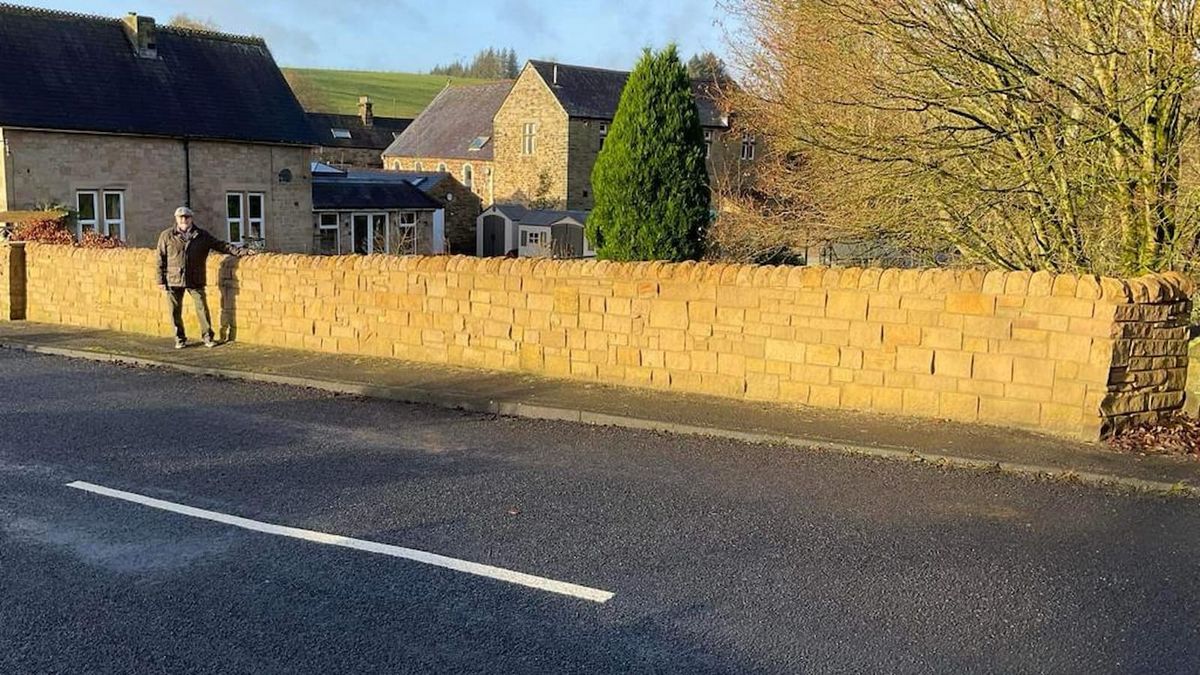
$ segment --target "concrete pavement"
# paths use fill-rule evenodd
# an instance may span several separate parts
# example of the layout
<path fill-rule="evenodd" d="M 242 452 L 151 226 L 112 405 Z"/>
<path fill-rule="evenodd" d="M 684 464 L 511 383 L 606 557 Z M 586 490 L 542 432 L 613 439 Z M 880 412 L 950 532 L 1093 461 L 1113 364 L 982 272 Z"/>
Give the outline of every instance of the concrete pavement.
<path fill-rule="evenodd" d="M 769 404 L 542 378 L 528 375 L 413 363 L 392 359 L 327 354 L 232 343 L 210 350 L 198 346 L 175 351 L 169 338 L 23 322 L 0 323 L 0 346 L 68 356 L 174 368 L 186 372 L 312 387 L 331 391 L 521 417 L 562 420 L 818 448 L 973 469 L 994 469 L 1030 476 L 1058 478 L 1178 494 L 1200 494 L 1200 462 L 1168 457 L 1130 455 L 1113 452 L 1101 444 L 1079 443 L 1028 432 L 902 417 Z"/>

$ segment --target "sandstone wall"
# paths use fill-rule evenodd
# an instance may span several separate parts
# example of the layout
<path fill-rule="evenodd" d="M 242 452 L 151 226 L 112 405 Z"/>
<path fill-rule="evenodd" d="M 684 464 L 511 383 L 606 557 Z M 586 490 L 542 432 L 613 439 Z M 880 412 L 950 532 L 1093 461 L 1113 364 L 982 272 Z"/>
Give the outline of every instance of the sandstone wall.
<path fill-rule="evenodd" d="M 1050 273 L 806 268 L 685 263 L 681 264 L 429 257 L 263 255 L 242 260 L 215 256 L 210 260 L 210 298 L 224 325 L 241 341 L 301 349 L 393 357 L 756 400 L 875 411 L 1022 427 L 1089 439 L 1130 421 L 1152 419 L 1182 406 L 1187 370 L 1188 282 L 1173 274 L 1126 281 Z M 34 321 L 170 335 L 162 299 L 155 289 L 151 250 L 98 251 L 32 244 L 27 247 L 27 318 Z"/>

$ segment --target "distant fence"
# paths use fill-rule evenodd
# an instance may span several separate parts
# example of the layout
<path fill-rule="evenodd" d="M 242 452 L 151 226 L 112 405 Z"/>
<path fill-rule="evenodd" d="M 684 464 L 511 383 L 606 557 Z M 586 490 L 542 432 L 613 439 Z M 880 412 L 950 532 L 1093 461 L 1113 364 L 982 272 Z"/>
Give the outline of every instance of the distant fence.
<path fill-rule="evenodd" d="M 210 301 L 226 334 L 245 342 L 320 351 L 382 356 L 756 400 L 897 413 L 1036 429 L 1090 439 L 1130 422 L 1153 419 L 1182 407 L 1187 376 L 1189 282 L 1174 274 L 1124 280 L 1048 273 L 791 267 L 432 257 L 262 255 L 243 259 L 214 256 L 210 261 Z M 169 321 L 153 276 L 154 253 L 143 249 L 94 250 L 29 243 L 19 254 L 5 248 L 9 279 L 22 259 L 24 315 L 29 320 L 170 336 Z"/>

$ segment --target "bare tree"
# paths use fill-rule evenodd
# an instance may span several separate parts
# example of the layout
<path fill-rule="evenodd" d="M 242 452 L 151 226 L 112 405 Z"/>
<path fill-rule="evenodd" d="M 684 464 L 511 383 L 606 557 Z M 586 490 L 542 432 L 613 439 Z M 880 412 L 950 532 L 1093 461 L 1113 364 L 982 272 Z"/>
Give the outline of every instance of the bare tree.
<path fill-rule="evenodd" d="M 695 80 L 725 81 L 729 79 L 725 63 L 714 53 L 709 50 L 693 55 L 688 61 L 686 65 L 689 77 Z"/>
<path fill-rule="evenodd" d="M 1129 273 L 1190 267 L 1197 247 L 1196 86 L 1199 75 L 1196 0 L 730 0 L 748 28 L 732 45 L 742 87 L 732 93 L 737 111 L 769 141 L 761 189 L 802 205 L 807 226 L 839 239 L 881 242 L 928 259 L 942 259 L 948 251 L 965 260 L 1012 268 Z M 802 171 L 788 171 L 802 155 Z"/>
<path fill-rule="evenodd" d="M 176 27 L 197 30 L 213 32 L 220 32 L 219 26 L 210 19 L 203 19 L 189 15 L 185 13 L 179 13 L 170 18 L 169 25 Z"/>

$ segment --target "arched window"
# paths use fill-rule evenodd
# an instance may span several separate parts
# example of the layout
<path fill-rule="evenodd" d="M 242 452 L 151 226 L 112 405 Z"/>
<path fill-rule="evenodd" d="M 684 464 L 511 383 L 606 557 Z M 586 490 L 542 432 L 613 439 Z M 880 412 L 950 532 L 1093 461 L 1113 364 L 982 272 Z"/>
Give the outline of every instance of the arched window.
<path fill-rule="evenodd" d="M 463 185 L 469 190 L 473 189 L 473 168 L 471 164 L 464 164 L 462 169 Z"/>
<path fill-rule="evenodd" d="M 446 164 L 444 163 L 439 163 L 437 167 L 437 171 L 442 172 L 447 172 L 448 169 Z"/>
<path fill-rule="evenodd" d="M 416 161 L 414 165 L 414 170 L 417 171 L 421 171 L 423 170 L 423 166 L 422 162 L 418 161 Z"/>

